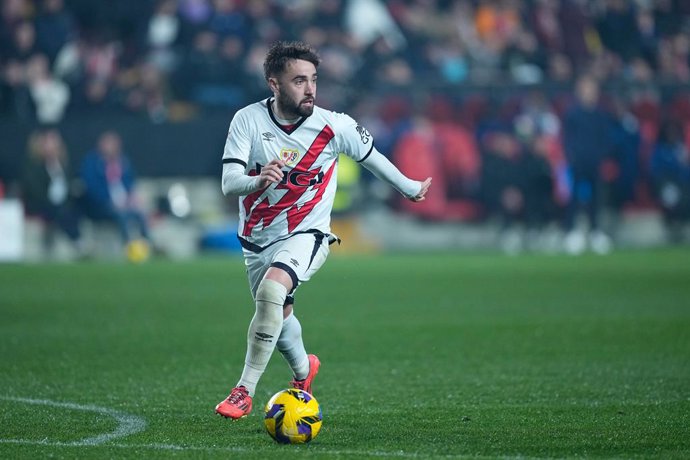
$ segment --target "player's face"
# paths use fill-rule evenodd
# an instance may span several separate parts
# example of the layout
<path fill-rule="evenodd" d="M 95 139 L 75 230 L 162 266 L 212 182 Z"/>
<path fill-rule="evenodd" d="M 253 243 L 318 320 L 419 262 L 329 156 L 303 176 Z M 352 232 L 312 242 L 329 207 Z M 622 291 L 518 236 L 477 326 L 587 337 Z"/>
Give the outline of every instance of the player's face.
<path fill-rule="evenodd" d="M 290 119 L 300 117 L 308 117 L 313 113 L 316 93 L 317 79 L 316 67 L 311 62 L 302 60 L 293 60 L 287 63 L 285 72 L 278 78 L 274 80 L 271 86 L 274 92 L 278 109 L 284 118 Z"/>

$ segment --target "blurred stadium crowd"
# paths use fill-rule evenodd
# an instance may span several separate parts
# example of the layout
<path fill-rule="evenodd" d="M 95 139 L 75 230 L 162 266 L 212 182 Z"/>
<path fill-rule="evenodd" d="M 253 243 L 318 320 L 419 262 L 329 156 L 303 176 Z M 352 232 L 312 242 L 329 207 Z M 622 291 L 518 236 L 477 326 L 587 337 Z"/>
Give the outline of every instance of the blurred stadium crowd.
<path fill-rule="evenodd" d="M 200 119 L 213 110 L 226 111 L 229 119 L 234 110 L 268 95 L 261 66 L 268 46 L 276 40 L 304 39 L 321 51 L 319 105 L 350 114 L 374 134 L 379 150 L 390 156 L 409 176 L 434 176 L 433 194 L 420 206 L 395 201 L 396 208 L 429 220 L 475 221 L 494 217 L 506 230 L 517 223 L 537 230 L 556 221 L 564 230 L 566 247 L 577 253 L 587 244 L 574 223 L 581 210 L 588 221 L 592 246 L 605 252 L 612 244 L 599 219 L 602 208 L 617 213 L 632 209 L 661 209 L 673 238 L 690 217 L 690 1 L 675 0 L 235 0 L 2 0 L 0 31 L 0 117 L 59 132 L 62 121 L 82 111 L 137 113 L 153 124 Z"/>

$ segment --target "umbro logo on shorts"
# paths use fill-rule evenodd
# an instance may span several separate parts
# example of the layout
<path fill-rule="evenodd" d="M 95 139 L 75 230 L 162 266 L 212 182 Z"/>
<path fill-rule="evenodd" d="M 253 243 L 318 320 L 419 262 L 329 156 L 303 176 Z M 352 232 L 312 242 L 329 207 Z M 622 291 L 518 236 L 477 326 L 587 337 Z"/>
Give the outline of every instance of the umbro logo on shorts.
<path fill-rule="evenodd" d="M 269 132 L 265 132 L 263 133 L 262 134 L 263 140 L 268 141 L 272 141 L 275 137 L 275 135 L 273 133 Z"/>
<path fill-rule="evenodd" d="M 291 257 L 290 261 L 293 265 L 297 267 L 299 266 L 299 262 L 296 259 L 292 258 Z"/>

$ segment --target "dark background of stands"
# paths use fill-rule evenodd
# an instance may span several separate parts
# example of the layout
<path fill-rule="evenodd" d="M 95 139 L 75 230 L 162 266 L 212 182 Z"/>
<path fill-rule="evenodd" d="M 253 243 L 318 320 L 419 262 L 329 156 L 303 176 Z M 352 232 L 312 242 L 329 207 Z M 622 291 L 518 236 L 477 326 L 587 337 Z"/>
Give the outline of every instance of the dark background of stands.
<path fill-rule="evenodd" d="M 149 177 L 195 177 L 210 176 L 219 177 L 222 169 L 220 159 L 229 123 L 236 108 L 228 107 L 227 109 L 209 108 L 186 120 L 154 122 L 146 113 L 134 113 L 118 109 L 73 108 L 69 110 L 67 116 L 57 124 L 69 148 L 70 160 L 75 170 L 83 157 L 95 144 L 99 134 L 108 129 L 114 129 L 122 135 L 125 146 L 139 175 Z M 432 82 L 415 86 L 415 92 L 420 102 L 441 98 L 452 103 L 457 108 L 461 108 L 466 99 L 485 98 L 487 105 L 507 105 L 535 89 L 554 98 L 572 95 L 572 84 L 562 84 L 516 85 L 518 84 L 445 86 Z M 10 184 L 20 176 L 26 153 L 26 143 L 30 133 L 41 125 L 34 121 L 20 120 L 5 113 L 0 120 L 0 180 Z M 690 84 L 659 84 L 654 86 L 662 101 L 671 101 L 678 95 L 690 94 Z M 603 92 L 607 94 L 627 94 L 635 87 L 613 83 L 603 87 Z M 387 96 L 409 98 L 410 92 L 397 92 L 389 90 L 372 97 L 382 105 Z M 266 92 L 258 97 L 267 97 L 271 94 Z"/>
<path fill-rule="evenodd" d="M 219 112 L 208 113 L 187 121 L 178 123 L 153 123 L 144 116 L 114 112 L 104 112 L 90 113 L 86 111 L 71 115 L 61 122 L 58 126 L 70 150 L 70 160 L 75 171 L 86 153 L 91 150 L 102 132 L 113 129 L 120 133 L 127 152 L 130 157 L 139 177 L 188 177 L 219 176 L 222 168 L 219 159 L 221 155 L 231 114 Z M 35 127 L 30 124 L 4 119 L 0 123 L 0 180 L 10 183 L 20 177 L 26 154 L 26 140 Z"/>
<path fill-rule="evenodd" d="M 37 127 L 47 124 L 58 127 L 66 141 L 74 170 L 105 129 L 118 131 L 140 177 L 219 177 L 222 150 L 228 124 L 237 108 L 269 95 L 257 64 L 273 41 L 299 39 L 314 43 L 325 59 L 320 69 L 319 105 L 348 113 L 372 130 L 383 153 L 389 154 L 405 129 L 404 122 L 420 114 L 469 129 L 480 143 L 481 130 L 493 124 L 510 124 L 526 95 L 536 92 L 546 95 L 550 108 L 561 120 L 572 102 L 574 83 L 579 75 L 590 74 L 602 83 L 604 104 L 620 98 L 641 124 L 647 123 L 645 152 L 640 152 L 640 180 L 645 180 L 645 162 L 662 122 L 673 116 L 690 127 L 690 2 L 679 0 L 405 0 L 358 2 L 351 0 L 300 1 L 256 0 L 210 0 L 196 3 L 184 0 L 2 0 L 0 57 L 0 180 L 10 194 L 25 162 L 28 135 Z M 77 68 L 60 77 L 70 88 L 70 98 L 62 117 L 46 122 L 37 117 L 25 84 L 11 84 L 6 73 L 13 60 L 24 63 L 37 54 L 45 54 L 54 65 L 62 48 L 71 43 L 78 49 Z M 380 26 L 378 34 L 369 41 L 355 40 L 356 32 L 346 18 L 352 5 L 366 5 L 358 20 Z M 172 39 L 152 44 L 149 32 L 154 18 L 169 14 L 179 26 Z M 24 52 L 16 51 L 11 34 L 26 22 L 36 27 L 36 43 Z M 218 40 L 212 53 L 201 59 L 193 54 L 198 38 L 208 32 Z M 90 73 L 87 62 L 95 56 L 101 59 L 113 50 L 110 74 Z M 104 83 L 105 95 L 95 99 L 87 95 L 90 84 Z M 218 59 L 223 39 L 236 54 L 221 63 Z M 391 23 L 374 24 L 376 5 L 384 8 Z M 208 6 L 200 19 L 184 7 L 194 3 Z M 51 5 L 58 5 L 53 13 L 45 11 Z M 404 99 L 402 108 L 393 103 Z"/>

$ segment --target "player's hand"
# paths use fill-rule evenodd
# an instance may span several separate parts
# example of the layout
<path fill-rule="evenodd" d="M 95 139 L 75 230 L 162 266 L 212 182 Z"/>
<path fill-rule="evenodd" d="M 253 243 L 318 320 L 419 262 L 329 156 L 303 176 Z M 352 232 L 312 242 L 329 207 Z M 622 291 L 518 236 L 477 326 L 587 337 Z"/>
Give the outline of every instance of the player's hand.
<path fill-rule="evenodd" d="M 281 168 L 285 166 L 285 162 L 278 160 L 271 160 L 268 164 L 263 167 L 259 175 L 259 187 L 264 188 L 268 186 L 272 183 L 279 183 L 283 178 L 284 174 Z"/>
<path fill-rule="evenodd" d="M 418 202 L 423 201 L 432 181 L 432 177 L 428 177 L 422 182 L 421 183 L 421 188 L 419 193 L 415 196 L 410 198 L 411 201 Z"/>

